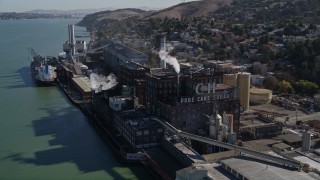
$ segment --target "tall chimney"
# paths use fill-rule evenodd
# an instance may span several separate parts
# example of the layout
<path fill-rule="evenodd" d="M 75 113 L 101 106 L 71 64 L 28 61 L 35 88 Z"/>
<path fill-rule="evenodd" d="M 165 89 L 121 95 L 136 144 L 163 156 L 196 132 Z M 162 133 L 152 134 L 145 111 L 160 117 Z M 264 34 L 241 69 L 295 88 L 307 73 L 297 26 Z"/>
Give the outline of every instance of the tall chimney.
<path fill-rule="evenodd" d="M 69 43 L 71 47 L 71 55 L 74 56 L 75 54 L 75 38 L 74 29 L 74 25 L 72 24 L 70 25 L 68 25 L 69 39 Z"/>
<path fill-rule="evenodd" d="M 161 47 L 160 48 L 164 51 L 166 52 L 167 51 L 166 46 L 166 37 L 164 37 L 162 38 Z M 166 64 L 165 59 L 161 59 L 160 62 L 160 67 L 164 69 L 166 69 Z"/>
<path fill-rule="evenodd" d="M 177 75 L 177 96 L 180 96 L 180 76 L 178 72 Z"/>

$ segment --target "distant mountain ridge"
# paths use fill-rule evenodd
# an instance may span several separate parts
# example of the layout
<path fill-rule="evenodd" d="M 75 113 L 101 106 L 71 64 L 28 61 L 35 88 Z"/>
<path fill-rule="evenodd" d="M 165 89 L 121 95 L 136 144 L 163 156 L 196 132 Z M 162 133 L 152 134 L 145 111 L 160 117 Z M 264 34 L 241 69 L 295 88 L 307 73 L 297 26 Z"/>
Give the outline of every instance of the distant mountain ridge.
<path fill-rule="evenodd" d="M 176 19 L 194 17 L 207 16 L 211 13 L 224 6 L 229 5 L 234 1 L 232 0 L 202 0 L 198 1 L 194 1 L 183 3 L 167 8 L 159 10 L 143 10 L 135 8 L 128 8 L 124 9 L 110 10 L 98 12 L 91 14 L 86 15 L 78 24 L 82 26 L 91 27 L 99 23 L 108 21 L 111 22 L 115 20 L 121 20 L 132 17 L 135 17 L 143 19 L 154 18 L 160 18 L 162 19 L 166 17 L 171 18 L 178 18 Z"/>
<path fill-rule="evenodd" d="M 101 8 L 91 9 L 83 9 L 65 10 L 57 10 L 51 9 L 47 10 L 43 9 L 38 9 L 22 12 L 25 13 L 42 14 L 56 14 L 54 15 L 61 14 L 63 15 L 68 14 L 85 14 L 83 15 L 91 14 L 103 11 L 113 11 L 118 10 L 117 8 L 109 7 L 105 8 Z M 142 6 L 135 9 L 139 9 L 147 11 L 154 10 L 158 10 L 162 8 L 155 8 L 146 6 Z"/>
<path fill-rule="evenodd" d="M 157 11 L 146 16 L 146 18 L 166 18 L 164 17 L 173 18 L 179 18 L 177 19 L 184 18 L 197 17 L 202 16 L 206 16 L 218 9 L 224 6 L 229 5 L 234 1 L 232 0 L 201 0 L 199 1 L 195 1 L 183 3 L 164 9 Z"/>

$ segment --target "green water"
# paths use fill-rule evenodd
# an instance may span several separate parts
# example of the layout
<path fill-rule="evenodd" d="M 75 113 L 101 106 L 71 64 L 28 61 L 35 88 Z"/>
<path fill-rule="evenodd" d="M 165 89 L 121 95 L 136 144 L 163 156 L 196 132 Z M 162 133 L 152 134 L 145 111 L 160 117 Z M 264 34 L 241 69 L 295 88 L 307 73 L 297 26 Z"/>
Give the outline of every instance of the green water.
<path fill-rule="evenodd" d="M 55 56 L 62 51 L 62 43 L 67 39 L 67 24 L 76 23 L 78 20 L 45 20 L 20 20 L 0 21 L 0 179 L 98 179 L 151 179 L 151 177 L 142 166 L 130 166 L 121 164 L 110 148 L 104 143 L 96 132 L 88 123 L 86 118 L 77 108 L 72 105 L 60 90 L 56 87 L 36 87 L 31 78 L 29 66 L 30 60 L 28 57 L 29 53 L 26 47 L 33 47 L 39 54 Z"/>

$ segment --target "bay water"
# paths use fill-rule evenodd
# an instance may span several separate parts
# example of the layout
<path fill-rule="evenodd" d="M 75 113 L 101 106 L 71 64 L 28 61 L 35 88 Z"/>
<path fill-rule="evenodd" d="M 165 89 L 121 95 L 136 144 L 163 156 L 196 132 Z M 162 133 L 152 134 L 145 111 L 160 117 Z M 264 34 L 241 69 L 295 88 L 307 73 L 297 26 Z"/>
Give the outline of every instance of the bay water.
<path fill-rule="evenodd" d="M 121 164 L 114 153 L 96 132 L 79 109 L 73 106 L 58 87 L 37 87 L 32 80 L 29 66 L 32 57 L 26 47 L 32 47 L 42 56 L 57 56 L 62 50 L 62 45 L 68 38 L 67 24 L 75 24 L 79 20 L 67 19 L 37 19 L 35 20 L 0 20 L 0 179 L 123 179 L 151 179 L 150 175 L 142 166 Z"/>

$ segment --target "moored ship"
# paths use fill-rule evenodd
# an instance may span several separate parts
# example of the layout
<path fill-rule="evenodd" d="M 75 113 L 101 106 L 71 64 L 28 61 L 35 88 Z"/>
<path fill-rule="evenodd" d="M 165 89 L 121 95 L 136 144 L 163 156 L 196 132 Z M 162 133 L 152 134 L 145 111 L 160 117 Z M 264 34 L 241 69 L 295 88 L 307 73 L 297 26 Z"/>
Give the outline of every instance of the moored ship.
<path fill-rule="evenodd" d="M 37 85 L 43 86 L 47 86 L 54 85 L 56 80 L 57 75 L 56 72 L 56 67 L 57 59 L 54 57 L 45 57 L 41 56 L 34 51 L 34 49 L 30 48 L 29 49 L 33 57 L 33 59 L 30 65 L 31 69 L 31 74 L 34 80 L 36 81 Z"/>

